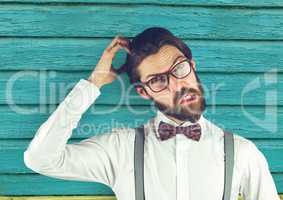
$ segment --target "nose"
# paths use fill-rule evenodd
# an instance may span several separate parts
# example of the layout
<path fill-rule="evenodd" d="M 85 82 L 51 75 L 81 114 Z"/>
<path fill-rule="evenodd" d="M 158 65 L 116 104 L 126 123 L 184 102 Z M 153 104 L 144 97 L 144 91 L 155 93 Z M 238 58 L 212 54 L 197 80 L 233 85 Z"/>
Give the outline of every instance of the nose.
<path fill-rule="evenodd" d="M 172 76 L 170 76 L 169 81 L 168 90 L 169 88 L 170 92 L 174 92 L 179 91 L 184 87 L 188 87 L 188 82 L 187 84 L 186 79 L 178 79 Z"/>

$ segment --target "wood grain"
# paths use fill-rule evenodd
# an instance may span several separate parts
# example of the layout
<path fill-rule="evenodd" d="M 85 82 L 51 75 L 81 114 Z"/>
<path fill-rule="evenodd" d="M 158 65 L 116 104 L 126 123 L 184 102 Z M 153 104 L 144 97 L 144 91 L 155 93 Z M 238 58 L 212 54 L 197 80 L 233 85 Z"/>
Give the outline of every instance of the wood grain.
<path fill-rule="evenodd" d="M 0 38 L 0 53 L 1 57 L 0 70 L 50 70 L 71 71 L 92 70 L 97 63 L 103 51 L 112 39 L 94 38 L 83 39 L 77 38 L 27 38 Z M 255 72 L 253 73 L 266 72 L 275 69 L 279 72 L 283 72 L 283 59 L 282 55 L 283 41 L 247 41 L 203 40 L 183 40 L 191 48 L 198 72 Z M 120 51 L 114 60 L 114 66 L 118 67 L 124 63 L 126 54 L 125 51 Z"/>
<path fill-rule="evenodd" d="M 118 34 L 132 37 L 146 28 L 154 26 L 159 26 L 166 27 L 179 37 L 184 38 L 197 39 L 238 39 L 261 40 L 283 40 L 283 28 L 282 24 L 283 16 L 282 8 L 268 9 L 264 8 L 260 9 L 254 9 L 248 8 L 242 9 L 237 7 L 228 9 L 224 7 L 198 7 L 143 5 L 80 5 L 69 5 L 53 4 L 42 6 L 39 4 L 20 4 L 16 5 L 4 4 L 0 6 L 0 36 L 23 37 L 112 37 Z"/>
<path fill-rule="evenodd" d="M 278 0 L 267 1 L 261 0 L 251 0 L 247 1 L 243 0 L 192 0 L 16 0 L 3 0 L 0 2 L 7 2 L 36 3 L 48 3 L 52 2 L 53 3 L 88 3 L 86 4 L 94 3 L 127 4 L 148 4 L 169 5 L 184 5 L 205 6 L 233 6 L 254 7 L 279 7 L 283 6 L 283 5 L 282 1 Z"/>

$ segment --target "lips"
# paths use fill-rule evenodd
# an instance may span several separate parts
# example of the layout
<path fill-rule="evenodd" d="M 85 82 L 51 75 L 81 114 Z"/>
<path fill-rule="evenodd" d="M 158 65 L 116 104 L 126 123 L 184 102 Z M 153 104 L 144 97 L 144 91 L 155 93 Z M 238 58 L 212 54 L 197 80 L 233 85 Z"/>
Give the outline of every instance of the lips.
<path fill-rule="evenodd" d="M 190 102 L 194 101 L 197 97 L 196 94 L 192 93 L 186 93 L 186 95 L 185 93 L 181 99 L 180 99 L 179 103 L 181 104 L 187 102 L 187 103 Z"/>

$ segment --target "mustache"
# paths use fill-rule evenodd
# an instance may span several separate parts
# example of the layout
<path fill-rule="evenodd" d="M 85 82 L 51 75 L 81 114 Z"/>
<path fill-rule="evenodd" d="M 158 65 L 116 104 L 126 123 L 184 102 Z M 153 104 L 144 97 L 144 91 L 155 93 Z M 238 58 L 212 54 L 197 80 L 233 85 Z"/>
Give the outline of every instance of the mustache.
<path fill-rule="evenodd" d="M 178 102 L 183 96 L 184 95 L 188 93 L 191 93 L 196 95 L 201 96 L 200 92 L 194 88 L 182 88 L 181 91 L 178 91 L 176 92 L 174 100 L 175 104 L 178 103 Z"/>

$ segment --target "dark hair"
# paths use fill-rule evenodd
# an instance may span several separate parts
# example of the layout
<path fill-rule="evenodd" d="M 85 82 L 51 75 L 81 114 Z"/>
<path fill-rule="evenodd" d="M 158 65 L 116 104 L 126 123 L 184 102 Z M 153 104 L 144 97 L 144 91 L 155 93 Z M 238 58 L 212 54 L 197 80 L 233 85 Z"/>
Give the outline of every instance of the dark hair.
<path fill-rule="evenodd" d="M 138 66 L 142 61 L 144 59 L 149 55 L 157 53 L 163 45 L 170 45 L 174 46 L 180 50 L 190 61 L 192 57 L 192 54 L 190 49 L 182 40 L 175 36 L 168 30 L 164 28 L 160 27 L 152 27 L 145 30 L 134 37 L 130 42 L 130 46 L 129 46 L 131 54 L 127 54 L 126 61 L 117 71 L 118 75 L 120 73 L 126 72 L 132 85 L 139 81 L 140 77 L 138 70 Z"/>

